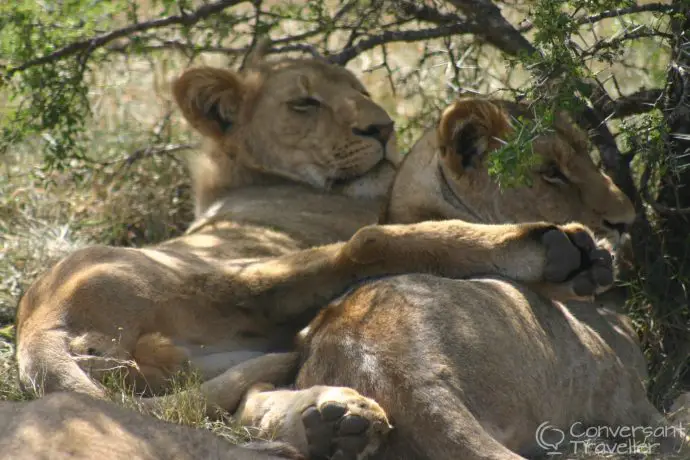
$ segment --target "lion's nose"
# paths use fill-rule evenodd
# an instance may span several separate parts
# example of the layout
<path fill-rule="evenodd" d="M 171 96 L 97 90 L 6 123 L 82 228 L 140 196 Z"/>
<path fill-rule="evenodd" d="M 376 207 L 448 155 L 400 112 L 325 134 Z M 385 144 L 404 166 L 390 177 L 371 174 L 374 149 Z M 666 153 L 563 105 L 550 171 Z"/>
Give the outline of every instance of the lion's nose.
<path fill-rule="evenodd" d="M 394 122 L 391 121 L 390 123 L 382 124 L 372 124 L 368 126 L 364 129 L 357 128 L 353 128 L 353 133 L 360 136 L 371 137 L 377 140 L 382 144 L 385 145 L 393 134 L 394 126 Z"/>

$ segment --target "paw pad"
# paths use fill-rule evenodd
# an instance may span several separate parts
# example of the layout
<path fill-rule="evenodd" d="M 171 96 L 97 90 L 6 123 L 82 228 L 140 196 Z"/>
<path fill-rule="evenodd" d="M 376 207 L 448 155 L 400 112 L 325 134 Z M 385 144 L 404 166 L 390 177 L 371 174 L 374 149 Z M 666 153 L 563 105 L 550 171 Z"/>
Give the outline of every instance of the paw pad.
<path fill-rule="evenodd" d="M 591 236 L 582 226 L 570 225 L 563 227 L 555 227 L 547 231 L 542 235 L 541 240 L 546 250 L 546 263 L 544 269 L 544 281 L 555 283 L 570 282 L 574 293 L 579 296 L 587 296 L 596 293 L 599 288 L 610 286 L 614 282 L 613 259 L 608 251 L 598 248 Z"/>
<path fill-rule="evenodd" d="M 390 429 L 384 413 L 377 405 L 368 404 L 364 401 L 354 401 L 346 403 L 338 401 L 328 401 L 316 406 L 311 406 L 302 412 L 302 419 L 309 447 L 309 458 L 319 460 L 355 460 L 365 458 L 377 450 L 382 440 Z"/>

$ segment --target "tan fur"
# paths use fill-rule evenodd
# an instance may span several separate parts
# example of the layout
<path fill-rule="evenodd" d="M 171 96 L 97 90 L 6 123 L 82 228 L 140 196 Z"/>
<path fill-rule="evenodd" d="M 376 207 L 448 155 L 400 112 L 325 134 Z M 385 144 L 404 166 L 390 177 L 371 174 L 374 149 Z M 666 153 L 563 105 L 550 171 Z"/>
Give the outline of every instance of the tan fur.
<path fill-rule="evenodd" d="M 646 377 L 646 365 L 629 319 L 615 309 L 624 301 L 611 291 L 603 300 L 562 303 L 547 300 L 523 284 L 495 275 L 459 280 L 412 274 L 383 279 L 359 288 L 320 313 L 305 338 L 305 361 L 298 375 L 298 388 L 317 384 L 344 385 L 378 401 L 396 428 L 379 458 L 395 460 L 516 459 L 540 452 L 535 440 L 537 428 L 544 421 L 567 432 L 573 423 L 642 426 L 669 425 L 647 399 L 642 379 Z M 570 182 L 557 185 L 542 177 L 543 171 L 533 171 L 532 184 L 502 191 L 487 172 L 486 157 L 501 144 L 494 139 L 507 139 L 511 112 L 526 110 L 517 106 L 472 98 L 456 102 L 444 111 L 436 130 L 429 131 L 407 154 L 395 181 L 386 215 L 389 222 L 408 224 L 426 220 L 461 219 L 465 222 L 523 226 L 541 220 L 564 224 L 575 220 L 586 223 L 601 236 L 621 240 L 610 224 L 630 224 L 634 217 L 632 205 L 606 175 L 597 170 L 589 155 L 585 136 L 563 117 L 558 119 L 555 133 L 534 140 L 532 148 L 548 162 L 553 160 Z M 678 449 L 683 437 L 650 441 L 661 443 L 653 451 Z M 544 294 L 563 293 L 536 283 L 531 286 Z M 529 262 L 521 270 L 529 271 Z"/>
<path fill-rule="evenodd" d="M 293 380 L 296 364 L 292 351 L 294 337 L 326 304 L 356 284 L 375 277 L 404 273 L 430 273 L 457 278 L 479 273 L 497 273 L 528 282 L 549 282 L 571 293 L 578 287 L 572 280 L 592 279 L 592 290 L 599 287 L 597 271 L 610 272 L 610 263 L 593 263 L 593 252 L 586 248 L 582 260 L 577 244 L 571 244 L 566 235 L 577 235 L 591 244 L 591 238 L 582 226 L 558 227 L 545 223 L 496 227 L 455 221 L 394 226 L 374 226 L 398 161 L 390 116 L 372 100 L 352 73 L 319 60 L 262 61 L 242 73 L 212 68 L 189 69 L 173 85 L 174 98 L 188 122 L 205 137 L 209 147 L 191 163 L 197 218 L 185 236 L 143 249 L 93 247 L 77 251 L 54 266 L 31 286 L 19 305 L 17 317 L 17 356 L 22 385 L 43 392 L 70 390 L 101 397 L 105 394 L 96 381 L 117 364 L 137 391 L 157 395 L 165 391 L 170 375 L 190 368 L 203 375 L 202 391 L 213 405 L 234 412 L 246 391 L 258 382 L 281 386 Z M 387 430 L 373 430 L 373 426 L 388 426 L 385 414 L 375 402 L 342 388 L 319 388 L 280 392 L 275 396 L 252 391 L 237 416 L 263 427 L 265 416 L 272 428 L 306 453 L 362 458 L 379 445 Z M 284 411 L 277 415 L 264 404 L 253 404 L 252 397 L 278 399 Z M 307 430 L 291 425 L 303 418 Z"/>
<path fill-rule="evenodd" d="M 161 460 L 165 459 L 186 460 L 257 460 L 304 459 L 301 455 L 287 444 L 257 442 L 245 447 L 233 445 L 210 432 L 164 422 L 86 395 L 75 393 L 54 393 L 32 402 L 0 402 L 0 442 L 3 458 L 18 460 L 43 460 L 58 459 L 91 460 L 95 459 L 122 460 Z"/>

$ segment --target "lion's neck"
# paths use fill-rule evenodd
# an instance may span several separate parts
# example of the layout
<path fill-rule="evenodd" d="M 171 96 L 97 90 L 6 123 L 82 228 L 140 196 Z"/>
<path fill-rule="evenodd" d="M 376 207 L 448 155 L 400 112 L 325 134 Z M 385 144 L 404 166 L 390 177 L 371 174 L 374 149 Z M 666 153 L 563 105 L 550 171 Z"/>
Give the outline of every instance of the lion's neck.
<path fill-rule="evenodd" d="M 286 179 L 273 175 L 267 174 L 247 166 L 233 157 L 211 152 L 201 154 L 190 161 L 190 166 L 195 202 L 195 218 L 199 218 L 215 203 L 222 200 L 230 191 L 246 187 L 259 186 L 281 185 L 289 183 Z"/>

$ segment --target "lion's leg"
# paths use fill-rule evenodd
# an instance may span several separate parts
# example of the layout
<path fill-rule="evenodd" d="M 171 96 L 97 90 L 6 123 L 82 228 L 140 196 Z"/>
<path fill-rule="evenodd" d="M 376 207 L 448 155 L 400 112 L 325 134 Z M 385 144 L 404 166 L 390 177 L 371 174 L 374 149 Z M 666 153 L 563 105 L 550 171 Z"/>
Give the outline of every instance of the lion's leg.
<path fill-rule="evenodd" d="M 393 429 L 379 454 L 374 458 L 389 460 L 516 460 L 523 458 L 501 444 L 485 429 L 465 406 L 464 402 L 452 385 L 441 380 L 424 382 L 417 387 L 413 387 L 384 372 L 371 377 L 377 381 L 371 383 L 382 391 L 373 391 L 384 405 L 394 409 Z M 360 387 L 362 382 L 348 382 Z M 348 381 L 346 377 L 341 375 L 343 383 Z M 310 451 L 312 455 L 320 451 Z"/>
<path fill-rule="evenodd" d="M 383 460 L 519 460 L 524 458 L 503 445 L 478 421 L 452 387 L 442 382 L 436 382 L 429 385 L 413 389 L 406 389 L 396 397 L 405 399 L 404 408 L 397 413 L 398 417 L 393 423 L 401 428 L 393 431 L 381 458 Z M 423 451 L 419 451 L 417 442 L 424 445 Z"/>
<path fill-rule="evenodd" d="M 305 326 L 324 305 L 358 282 L 376 277 L 414 272 L 427 273 L 453 278 L 490 274 L 502 275 L 518 281 L 567 285 L 564 291 L 576 296 L 591 295 L 598 289 L 614 282 L 610 253 L 597 248 L 588 229 L 577 224 L 559 226 L 543 223 L 512 225 L 484 225 L 453 220 L 407 225 L 365 226 L 347 242 L 302 251 L 282 257 L 233 266 L 228 287 L 233 304 L 267 318 L 273 323 L 286 324 L 299 328 Z M 217 288 L 223 287 L 223 279 L 211 283 Z"/>
<path fill-rule="evenodd" d="M 258 384 L 266 384 L 278 386 L 286 385 L 292 381 L 297 369 L 299 353 L 272 353 L 248 360 L 203 383 L 196 389 L 186 391 L 197 391 L 207 400 L 207 414 L 212 417 L 217 415 L 219 407 L 222 411 L 234 412 L 243 398 L 251 388 Z M 141 405 L 148 410 L 153 410 L 172 401 L 185 397 L 184 391 L 170 395 L 139 399 Z"/>
<path fill-rule="evenodd" d="M 258 385 L 249 391 L 235 415 L 237 420 L 244 425 L 258 428 L 262 435 L 288 442 L 309 458 L 315 459 L 332 458 L 342 460 L 366 458 L 377 451 L 390 429 L 386 415 L 377 403 L 348 388 L 338 387 L 316 386 L 301 390 L 273 390 L 273 385 Z"/>

